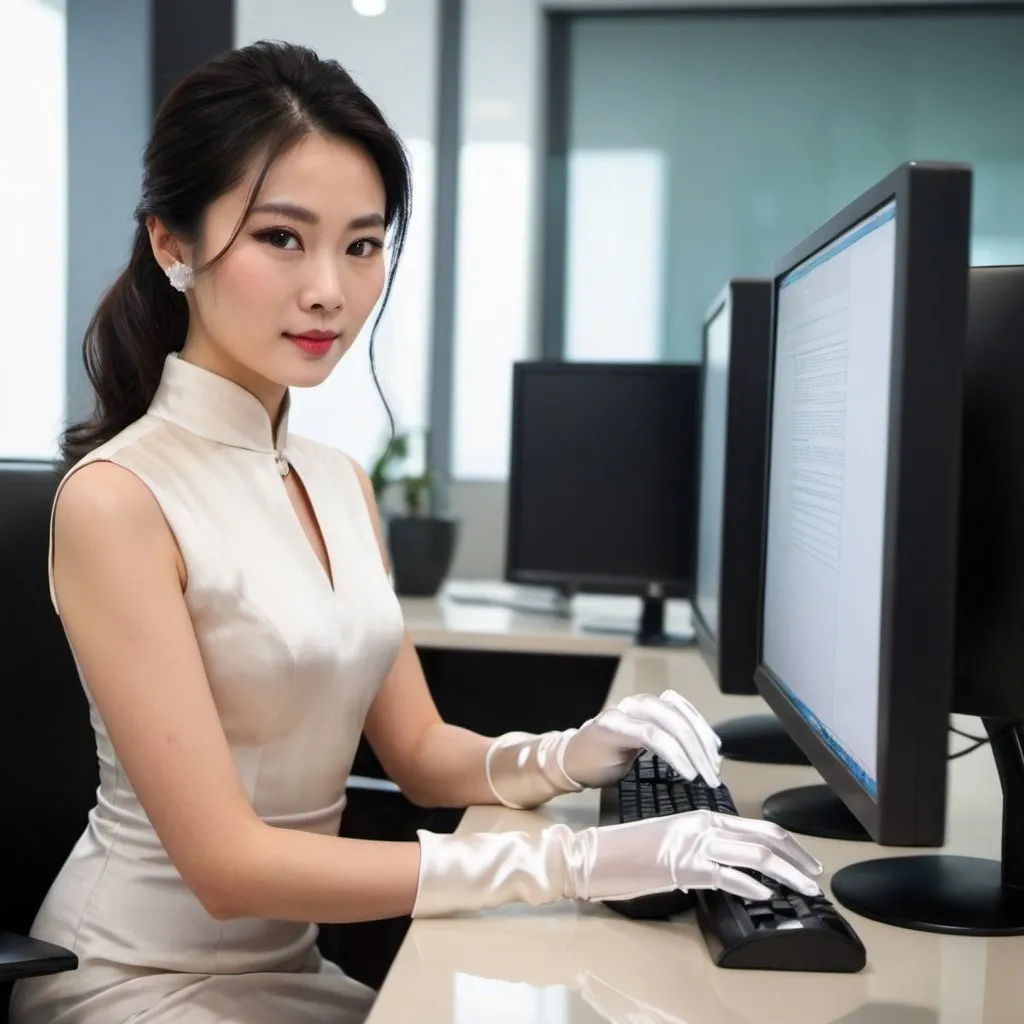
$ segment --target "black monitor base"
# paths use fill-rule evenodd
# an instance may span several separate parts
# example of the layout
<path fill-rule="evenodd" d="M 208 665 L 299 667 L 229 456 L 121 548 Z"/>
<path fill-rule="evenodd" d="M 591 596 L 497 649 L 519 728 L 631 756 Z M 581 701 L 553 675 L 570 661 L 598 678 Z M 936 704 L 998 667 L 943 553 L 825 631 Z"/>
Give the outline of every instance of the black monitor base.
<path fill-rule="evenodd" d="M 684 648 L 693 646 L 695 641 L 691 638 L 666 634 L 637 634 L 635 638 L 635 645 L 645 647 L 670 648 Z"/>
<path fill-rule="evenodd" d="M 939 855 L 923 855 L 878 859 L 843 868 L 832 877 L 832 890 L 835 897 L 846 908 L 864 917 L 907 929 L 950 934 L 988 936 L 1024 935 L 1024 890 L 1016 891 L 1002 885 L 1002 867 L 997 860 Z"/>
<path fill-rule="evenodd" d="M 1002 861 L 942 855 L 925 855 L 879 859 L 849 866 L 838 871 L 832 879 L 832 893 L 843 906 L 864 917 L 907 929 L 957 935 L 984 936 L 1024 935 L 1024 725 L 985 719 L 984 724 L 990 738 L 1003 792 Z"/>
<path fill-rule="evenodd" d="M 806 765 L 810 763 L 806 756 L 785 730 L 779 719 L 772 714 L 764 714 L 738 717 L 719 724 L 714 727 L 722 743 L 720 753 L 724 759 L 742 762 L 788 765 Z"/>
<path fill-rule="evenodd" d="M 762 806 L 762 815 L 765 820 L 771 821 L 796 834 L 842 840 L 863 842 L 870 841 L 870 837 L 858 820 L 828 785 L 815 785 L 782 791 L 766 799 Z"/>

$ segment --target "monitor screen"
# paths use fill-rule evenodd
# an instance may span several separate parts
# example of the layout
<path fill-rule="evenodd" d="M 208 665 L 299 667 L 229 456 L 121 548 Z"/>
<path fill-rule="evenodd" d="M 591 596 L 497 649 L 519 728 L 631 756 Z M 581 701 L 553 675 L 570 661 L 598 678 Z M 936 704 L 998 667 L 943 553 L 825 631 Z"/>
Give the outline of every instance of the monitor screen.
<path fill-rule="evenodd" d="M 667 595 L 689 597 L 693 586 L 693 534 L 695 519 L 696 408 L 699 366 L 667 364 L 562 363 L 537 361 L 517 364 L 514 383 L 507 578 L 512 581 L 631 593 L 650 583 L 664 583 Z"/>
<path fill-rule="evenodd" d="M 701 400 L 701 440 L 696 583 L 694 601 L 696 608 L 713 640 L 717 641 L 719 628 L 720 584 L 722 549 L 730 345 L 730 308 L 727 300 L 705 325 L 705 359 Z"/>
<path fill-rule="evenodd" d="M 896 273 L 896 200 L 877 210 L 781 278 L 777 285 L 761 659 L 795 708 L 872 798 L 877 797 L 878 727 L 886 490 L 889 445 L 890 377 Z"/>

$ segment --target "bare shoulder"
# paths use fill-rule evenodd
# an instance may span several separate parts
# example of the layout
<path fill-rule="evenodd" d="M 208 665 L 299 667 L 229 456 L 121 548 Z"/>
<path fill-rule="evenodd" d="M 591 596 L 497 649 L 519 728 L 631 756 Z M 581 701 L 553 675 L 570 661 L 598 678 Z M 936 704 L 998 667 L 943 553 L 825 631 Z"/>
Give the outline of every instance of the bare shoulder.
<path fill-rule="evenodd" d="M 122 527 L 130 523 L 141 524 L 161 517 L 159 506 L 150 490 L 135 473 L 115 463 L 107 461 L 95 461 L 72 471 L 62 486 L 56 505 L 56 519 L 68 526 L 83 527 L 87 529 Z"/>
<path fill-rule="evenodd" d="M 177 545 L 157 500 L 145 483 L 133 472 L 113 462 L 99 460 L 73 470 L 62 485 L 54 506 L 54 555 L 77 562 L 100 559 L 109 560 L 115 550 L 133 558 L 141 553 L 158 558 L 163 555 L 172 559 L 179 571 L 179 577 L 184 583 L 184 566 Z"/>

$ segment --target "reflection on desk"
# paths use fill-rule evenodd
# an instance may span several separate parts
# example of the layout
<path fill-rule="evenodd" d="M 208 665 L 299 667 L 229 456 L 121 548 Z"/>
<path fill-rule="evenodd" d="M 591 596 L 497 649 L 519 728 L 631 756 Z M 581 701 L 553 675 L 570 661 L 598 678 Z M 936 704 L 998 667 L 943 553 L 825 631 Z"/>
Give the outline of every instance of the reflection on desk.
<path fill-rule="evenodd" d="M 467 1024 L 480 1021 L 498 1024 L 808 1024 L 1019 1024 L 1024 1006 L 1024 939 L 959 938 L 900 930 L 848 915 L 868 950 L 868 968 L 855 976 L 722 970 L 711 963 L 693 914 L 665 922 L 631 922 L 600 906 L 566 901 L 542 909 L 519 905 L 442 920 L 415 920 L 376 1001 L 368 1024 Z M 712 720 L 765 710 L 758 698 L 720 696 L 696 651 L 625 650 L 607 702 L 611 705 L 632 692 L 658 692 L 670 686 L 687 696 Z M 992 759 L 984 749 L 950 764 L 949 850 L 992 858 L 999 855 L 1001 811 L 1000 793 Z M 459 832 L 523 830 L 534 834 L 556 820 L 578 829 L 597 823 L 599 794 L 593 790 L 558 798 L 531 812 L 493 806 L 469 808 Z M 723 772 L 741 813 L 755 816 L 764 797 L 783 788 L 821 781 L 812 768 L 725 762 Z M 826 866 L 825 887 L 832 872 L 850 861 L 902 852 L 891 848 L 810 838 L 802 841 Z M 517 617 L 516 650 L 530 643 L 528 621 Z"/>

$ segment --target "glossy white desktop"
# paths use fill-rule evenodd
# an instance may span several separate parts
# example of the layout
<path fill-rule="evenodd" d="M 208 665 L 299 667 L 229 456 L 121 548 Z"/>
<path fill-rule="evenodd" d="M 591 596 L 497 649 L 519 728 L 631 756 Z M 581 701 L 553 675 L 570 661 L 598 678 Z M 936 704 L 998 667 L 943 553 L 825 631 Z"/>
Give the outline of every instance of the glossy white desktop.
<path fill-rule="evenodd" d="M 722 970 L 712 964 L 692 914 L 672 922 L 634 923 L 599 906 L 565 902 L 541 909 L 518 905 L 460 918 L 414 921 L 373 1008 L 368 1024 L 598 1024 L 829 1024 L 1018 1024 L 1024 1020 L 1024 939 L 985 939 L 939 936 L 887 927 L 847 914 L 868 949 L 868 967 L 856 976 Z M 444 600 L 403 602 L 415 641 L 424 646 L 623 654 L 607 701 L 612 704 L 631 692 L 657 692 L 671 686 L 692 699 L 712 722 L 765 709 L 759 698 L 721 697 L 695 649 L 663 651 L 633 647 L 627 638 L 588 636 L 568 621 L 468 606 Z M 951 764 L 947 851 L 993 857 L 999 855 L 1000 793 L 991 754 L 984 748 Z M 598 822 L 598 792 L 559 797 L 536 811 L 514 811 L 499 807 L 471 807 L 458 831 L 539 830 L 554 820 L 582 828 Z M 814 769 L 725 762 L 724 776 L 742 813 L 757 816 L 762 798 L 783 788 L 821 781 Z M 889 847 L 808 838 L 803 841 L 826 866 L 825 888 L 831 873 L 848 862 L 900 852 Z"/>

